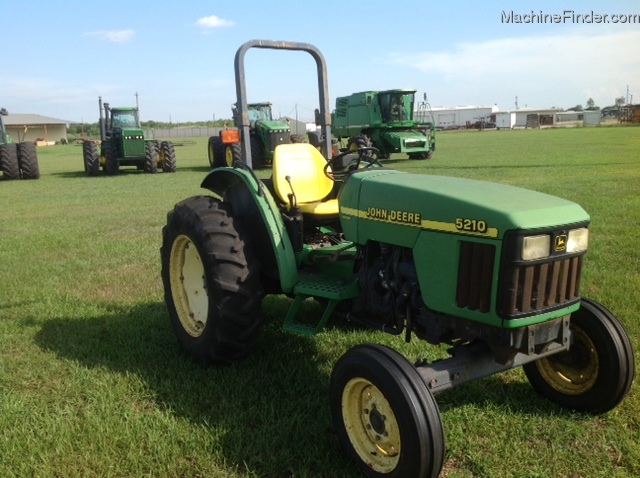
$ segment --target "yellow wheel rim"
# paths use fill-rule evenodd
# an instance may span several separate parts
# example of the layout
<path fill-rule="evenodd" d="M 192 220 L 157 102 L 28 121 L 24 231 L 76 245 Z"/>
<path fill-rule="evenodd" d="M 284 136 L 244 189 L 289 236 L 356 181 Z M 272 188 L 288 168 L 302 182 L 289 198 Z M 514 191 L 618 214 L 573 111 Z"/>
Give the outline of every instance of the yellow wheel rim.
<path fill-rule="evenodd" d="M 209 161 L 212 166 L 214 165 L 214 149 L 212 144 L 210 143 L 209 142 L 208 153 Z"/>
<path fill-rule="evenodd" d="M 342 410 L 344 425 L 352 445 L 361 460 L 378 473 L 389 473 L 397 467 L 400 457 L 401 446 L 400 431 L 396 417 L 389 403 L 381 391 L 369 381 L 363 378 L 353 378 L 345 386 L 342 396 Z"/>
<path fill-rule="evenodd" d="M 206 287 L 204 267 L 199 253 L 193 242 L 186 235 L 179 235 L 173 243 L 170 255 L 170 281 L 172 295 L 178 317 L 185 331 L 193 337 L 199 337 L 204 330 L 207 322 L 209 305 Z"/>
<path fill-rule="evenodd" d="M 227 166 L 232 167 L 234 163 L 234 159 L 233 148 L 229 145 L 225 150 L 225 159 Z"/>
<path fill-rule="evenodd" d="M 585 332 L 578 326 L 572 325 L 573 340 L 570 350 L 557 356 L 541 359 L 536 362 L 538 370 L 544 380 L 554 389 L 560 393 L 567 395 L 580 395 L 585 393 L 593 387 L 598 378 L 599 364 L 599 358 L 595 345 Z M 570 360 L 566 360 L 569 356 Z"/>

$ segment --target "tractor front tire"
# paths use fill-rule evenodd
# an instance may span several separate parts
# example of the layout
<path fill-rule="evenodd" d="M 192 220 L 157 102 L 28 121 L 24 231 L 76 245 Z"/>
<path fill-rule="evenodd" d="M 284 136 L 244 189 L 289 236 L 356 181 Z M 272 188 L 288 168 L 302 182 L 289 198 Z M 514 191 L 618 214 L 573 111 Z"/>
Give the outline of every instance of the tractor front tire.
<path fill-rule="evenodd" d="M 156 144 L 155 142 L 145 142 L 145 159 L 143 168 L 145 173 L 150 174 L 156 174 L 158 166 L 158 154 Z"/>
<path fill-rule="evenodd" d="M 262 312 L 261 301 L 263 293 L 259 273 L 259 264 L 250 246 L 250 238 L 238 218 L 233 217 L 231 205 L 209 196 L 196 196 L 178 203 L 168 215 L 167 223 L 163 229 L 163 240 L 161 249 L 162 275 L 166 302 L 172 326 L 180 344 L 187 354 L 200 363 L 207 365 L 217 362 L 232 362 L 243 358 L 256 343 L 264 320 Z"/>
<path fill-rule="evenodd" d="M 175 150 L 172 142 L 167 141 L 163 141 L 160 145 L 160 163 L 161 163 L 163 172 L 174 173 L 176 172 L 176 159 Z"/>
<path fill-rule="evenodd" d="M 10 180 L 19 179 L 20 177 L 20 171 L 18 161 L 17 145 L 14 143 L 8 143 L 0 145 L 0 170 L 2 171 L 4 179 Z"/>
<path fill-rule="evenodd" d="M 227 166 L 225 159 L 225 149 L 221 137 L 217 136 L 213 136 L 209 138 L 208 147 L 208 156 L 210 165 L 212 168 L 217 167 L 223 167 Z"/>
<path fill-rule="evenodd" d="M 36 179 L 40 178 L 40 174 L 37 155 L 36 145 L 32 142 L 22 142 L 17 145 L 18 161 L 22 179 Z"/>
<path fill-rule="evenodd" d="M 616 407 L 628 393 L 635 375 L 635 365 L 634 352 L 629 337 L 618 319 L 607 309 L 595 301 L 583 298 L 580 309 L 571 315 L 570 327 L 572 338 L 570 350 L 523 365 L 523 369 L 530 383 L 539 394 L 565 408 L 596 414 L 604 413 Z"/>
<path fill-rule="evenodd" d="M 100 172 L 99 156 L 96 143 L 88 141 L 83 142 L 83 158 L 85 171 L 88 176 L 98 176 Z"/>
<path fill-rule="evenodd" d="M 264 154 L 263 144 L 258 136 L 251 136 L 250 139 L 251 154 L 252 160 L 252 169 L 259 169 L 263 168 L 265 163 Z"/>
<path fill-rule="evenodd" d="M 224 153 L 223 162 L 219 163 L 216 163 L 216 167 L 232 167 L 235 161 L 242 162 L 242 150 L 240 142 L 227 144 L 224 148 Z"/>
<path fill-rule="evenodd" d="M 118 150 L 117 145 L 112 141 L 106 142 L 105 149 L 104 148 L 106 158 L 105 165 L 106 175 L 116 175 L 119 173 Z"/>
<path fill-rule="evenodd" d="M 330 400 L 333 423 L 342 446 L 366 476 L 380 478 L 436 478 L 442 469 L 445 453 L 445 442 L 443 426 L 435 399 L 414 366 L 395 350 L 379 345 L 360 345 L 349 350 L 340 358 L 333 369 L 330 386 Z"/>

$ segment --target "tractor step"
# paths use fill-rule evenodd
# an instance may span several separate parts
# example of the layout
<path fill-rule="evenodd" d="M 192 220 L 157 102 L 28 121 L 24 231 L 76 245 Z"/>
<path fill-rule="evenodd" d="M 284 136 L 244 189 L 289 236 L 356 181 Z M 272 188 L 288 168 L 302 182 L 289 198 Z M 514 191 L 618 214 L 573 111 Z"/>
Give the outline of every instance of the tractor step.
<path fill-rule="evenodd" d="M 347 299 L 357 297 L 359 293 L 359 287 L 357 282 L 352 279 L 349 281 L 340 280 L 333 277 L 313 275 L 311 276 L 302 276 L 294 288 L 294 299 L 283 324 L 283 330 L 294 333 L 304 335 L 314 335 L 323 329 L 337 304 L 341 301 Z M 300 321 L 296 321 L 296 317 L 304 300 L 310 297 L 314 297 L 328 299 L 327 306 L 323 314 L 318 322 L 314 324 L 305 323 Z"/>

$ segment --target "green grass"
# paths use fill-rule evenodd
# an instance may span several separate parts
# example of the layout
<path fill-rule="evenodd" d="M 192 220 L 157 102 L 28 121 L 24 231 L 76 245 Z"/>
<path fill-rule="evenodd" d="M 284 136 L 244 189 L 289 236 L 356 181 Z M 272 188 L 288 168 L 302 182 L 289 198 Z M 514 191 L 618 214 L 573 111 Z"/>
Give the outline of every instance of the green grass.
<path fill-rule="evenodd" d="M 81 147 L 69 145 L 38 149 L 42 179 L 35 181 L 0 181 L 0 468 L 4 477 L 333 477 L 360 476 L 352 463 L 343 457 L 331 423 L 328 405 L 328 383 L 333 363 L 350 347 L 364 341 L 384 343 L 400 350 L 411 359 L 440 357 L 443 351 L 416 341 L 405 345 L 401 338 L 351 328 L 334 321 L 325 332 L 313 337 L 292 336 L 279 330 L 290 301 L 281 297 L 268 297 L 263 305 L 268 320 L 259 345 L 246 361 L 230 366 L 204 369 L 183 356 L 171 331 L 163 300 L 159 258 L 160 232 L 168 212 L 178 200 L 205 192 L 198 186 L 208 170 L 205 137 L 177 147 L 178 173 L 148 176 L 127 168 L 117 177 L 88 178 L 83 172 Z M 590 245 L 582 293 L 607 305 L 626 326 L 637 352 L 640 347 L 640 239 L 640 127 L 559 130 L 439 133 L 433 161 L 391 160 L 388 165 L 412 172 L 465 177 L 514 184 L 578 201 L 592 216 Z M 438 395 L 447 439 L 444 477 L 634 477 L 640 475 L 640 395 L 636 384 L 620 407 L 603 416 L 592 417 L 563 411 L 534 393 L 519 368 Z M 318 315 L 318 306 L 310 301 L 303 312 Z"/>

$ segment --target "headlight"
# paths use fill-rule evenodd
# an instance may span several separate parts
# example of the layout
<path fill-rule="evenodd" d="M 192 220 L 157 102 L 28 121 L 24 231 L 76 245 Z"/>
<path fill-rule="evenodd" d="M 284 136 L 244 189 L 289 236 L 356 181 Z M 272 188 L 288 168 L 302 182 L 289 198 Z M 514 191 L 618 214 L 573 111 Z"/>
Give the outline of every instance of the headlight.
<path fill-rule="evenodd" d="M 568 236 L 566 251 L 569 253 L 581 252 L 587 250 L 588 244 L 588 228 L 581 228 L 569 231 Z"/>
<path fill-rule="evenodd" d="M 551 239 L 550 235 L 539 235 L 537 236 L 529 236 L 523 238 L 522 247 L 522 260 L 526 261 L 544 258 L 550 256 L 550 251 Z"/>

